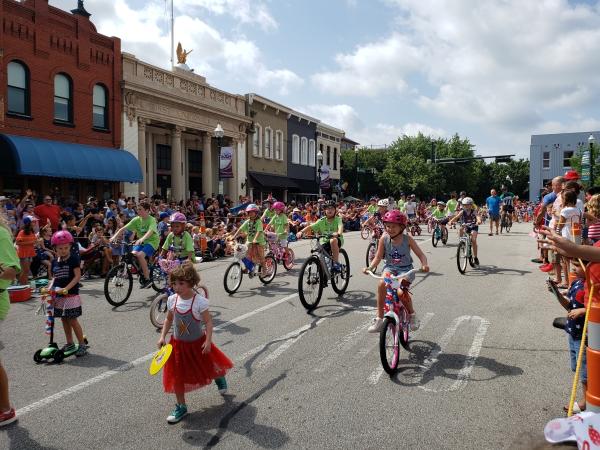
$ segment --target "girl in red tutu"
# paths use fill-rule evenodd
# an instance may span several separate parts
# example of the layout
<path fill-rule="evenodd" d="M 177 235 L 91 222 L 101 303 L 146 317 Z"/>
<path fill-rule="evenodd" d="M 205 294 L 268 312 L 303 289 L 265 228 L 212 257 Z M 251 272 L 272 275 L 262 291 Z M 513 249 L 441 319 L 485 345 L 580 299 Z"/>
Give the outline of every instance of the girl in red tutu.
<path fill-rule="evenodd" d="M 183 264 L 170 272 L 170 281 L 176 293 L 168 298 L 168 312 L 158 344 L 159 349 L 165 345 L 165 337 L 173 324 L 173 334 L 170 341 L 173 347 L 172 353 L 163 370 L 163 384 L 165 392 L 175 393 L 177 402 L 176 407 L 166 420 L 170 423 L 178 423 L 187 413 L 185 393 L 203 387 L 215 380 L 221 393 L 226 392 L 227 386 L 225 378 L 226 372 L 233 367 L 232 361 L 212 343 L 213 324 L 208 308 L 208 300 L 195 292 L 193 287 L 200 282 L 200 276 L 191 264 Z"/>

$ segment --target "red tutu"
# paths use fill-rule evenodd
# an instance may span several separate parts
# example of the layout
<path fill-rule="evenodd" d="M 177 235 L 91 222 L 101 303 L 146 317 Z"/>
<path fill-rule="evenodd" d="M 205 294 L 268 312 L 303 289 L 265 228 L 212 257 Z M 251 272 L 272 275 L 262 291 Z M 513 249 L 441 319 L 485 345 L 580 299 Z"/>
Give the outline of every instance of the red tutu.
<path fill-rule="evenodd" d="M 199 340 L 188 342 L 171 338 L 170 342 L 173 347 L 172 353 L 163 369 L 163 381 L 164 391 L 168 393 L 180 393 L 193 391 L 209 384 L 215 379 L 224 376 L 233 366 L 233 362 L 215 345 L 211 343 L 211 351 L 205 354 L 202 353 L 202 346 L 207 336 L 203 335 Z"/>

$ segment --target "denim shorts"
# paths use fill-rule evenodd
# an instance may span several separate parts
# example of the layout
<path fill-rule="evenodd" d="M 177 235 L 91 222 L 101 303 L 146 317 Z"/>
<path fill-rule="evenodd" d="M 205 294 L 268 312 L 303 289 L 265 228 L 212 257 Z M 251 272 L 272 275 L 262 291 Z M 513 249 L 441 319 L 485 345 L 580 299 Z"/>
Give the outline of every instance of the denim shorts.
<path fill-rule="evenodd" d="M 568 337 L 571 369 L 574 373 L 576 371 L 577 359 L 581 343 L 581 340 L 575 340 L 569 333 Z M 587 360 L 586 353 L 587 347 L 584 347 L 584 351 L 580 373 L 580 381 L 583 383 L 587 383 Z"/>
<path fill-rule="evenodd" d="M 141 245 L 138 245 L 134 246 L 133 251 L 138 252 L 143 252 L 149 259 L 154 254 L 155 250 L 150 244 L 145 244 Z"/>

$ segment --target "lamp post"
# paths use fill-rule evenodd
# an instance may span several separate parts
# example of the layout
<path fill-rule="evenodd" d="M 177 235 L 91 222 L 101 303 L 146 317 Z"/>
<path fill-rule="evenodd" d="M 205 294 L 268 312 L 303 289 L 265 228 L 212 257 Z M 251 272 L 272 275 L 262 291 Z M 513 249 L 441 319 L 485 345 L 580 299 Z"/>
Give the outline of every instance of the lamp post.
<path fill-rule="evenodd" d="M 317 159 L 318 165 L 317 174 L 319 190 L 319 197 L 320 199 L 322 195 L 321 184 L 321 171 L 323 158 L 323 154 L 320 148 L 317 154 Z"/>
<path fill-rule="evenodd" d="M 219 194 L 223 194 L 222 181 L 220 175 L 220 162 L 221 152 L 222 140 L 224 136 L 224 130 L 219 122 L 213 132 L 213 136 L 217 139 L 217 145 L 219 157 L 219 163 L 217 166 L 219 172 L 218 173 L 219 186 L 218 188 Z"/>
<path fill-rule="evenodd" d="M 593 153 L 593 149 L 595 142 L 595 138 L 592 133 L 588 138 L 589 147 L 590 155 L 590 159 L 589 186 L 593 186 L 594 184 L 594 175 L 593 175 L 595 160 Z"/>
<path fill-rule="evenodd" d="M 360 184 L 358 176 L 359 172 L 358 167 L 358 157 L 359 151 L 358 147 L 354 147 L 355 157 L 355 171 L 356 189 L 357 197 L 360 198 Z"/>

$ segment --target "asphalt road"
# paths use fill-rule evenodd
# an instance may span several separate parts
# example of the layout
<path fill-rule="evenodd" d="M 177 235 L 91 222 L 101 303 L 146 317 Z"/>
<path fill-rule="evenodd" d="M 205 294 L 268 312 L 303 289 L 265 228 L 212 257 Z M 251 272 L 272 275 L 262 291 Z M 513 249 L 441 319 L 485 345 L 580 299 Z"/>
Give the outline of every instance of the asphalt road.
<path fill-rule="evenodd" d="M 545 289 L 543 275 L 529 259 L 535 255 L 535 242 L 528 234 L 530 225 L 516 225 L 510 235 L 480 237 L 480 268 L 460 276 L 455 265 L 456 235 L 452 230 L 449 245 L 433 248 L 427 235 L 418 238 L 430 261 L 431 274 L 419 274 L 413 288 L 414 302 L 423 323 L 421 329 L 412 335 L 411 352 L 402 351 L 401 372 L 392 379 L 381 371 L 377 335 L 366 333 L 375 302 L 375 280 L 361 274 L 367 242 L 354 233 L 345 238 L 353 275 L 346 295 L 338 299 L 329 286 L 319 307 L 309 316 L 298 301 L 296 286 L 299 267 L 286 274 L 282 267 L 273 283 L 263 288 L 258 280 L 245 278 L 239 292 L 229 297 L 221 286 L 227 260 L 200 264 L 201 275 L 210 292 L 211 309 L 217 329 L 214 340 L 235 362 L 236 367 L 229 375 L 229 395 L 222 397 L 213 385 L 187 395 L 189 414 L 180 424 L 168 425 L 166 419 L 176 400 L 162 392 L 161 376 L 152 377 L 146 372 L 159 335 L 149 322 L 149 305 L 154 291 L 136 289 L 127 304 L 115 310 L 104 300 L 101 281 L 86 281 L 83 291 L 84 313 L 81 321 L 91 345 L 89 356 L 68 359 L 59 365 L 35 365 L 31 356 L 46 343 L 43 317 L 34 315 L 39 301 L 14 304 L 7 320 L 0 325 L 0 354 L 10 377 L 11 399 L 20 414 L 19 422 L 0 431 L 0 449 L 113 449 L 213 447 L 226 449 L 255 448 L 430 448 L 472 449 L 529 448 L 541 438 L 545 422 L 562 414 L 562 406 L 567 402 L 571 377 L 566 334 L 551 327 L 552 319 L 564 311 Z M 292 244 L 300 261 L 308 255 L 308 241 Z M 58 327 L 58 342 L 64 343 L 63 331 Z"/>

